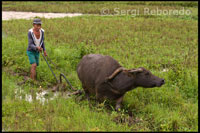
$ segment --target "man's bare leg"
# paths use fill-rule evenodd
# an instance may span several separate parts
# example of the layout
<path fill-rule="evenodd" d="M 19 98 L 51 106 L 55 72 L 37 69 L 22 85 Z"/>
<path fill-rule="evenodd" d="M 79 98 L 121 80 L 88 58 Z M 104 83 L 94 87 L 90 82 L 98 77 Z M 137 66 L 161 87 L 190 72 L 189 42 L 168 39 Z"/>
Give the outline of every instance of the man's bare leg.
<path fill-rule="evenodd" d="M 33 65 L 32 63 L 31 69 L 31 73 L 30 78 L 34 80 L 36 80 L 36 70 L 37 64 L 35 62 Z"/>

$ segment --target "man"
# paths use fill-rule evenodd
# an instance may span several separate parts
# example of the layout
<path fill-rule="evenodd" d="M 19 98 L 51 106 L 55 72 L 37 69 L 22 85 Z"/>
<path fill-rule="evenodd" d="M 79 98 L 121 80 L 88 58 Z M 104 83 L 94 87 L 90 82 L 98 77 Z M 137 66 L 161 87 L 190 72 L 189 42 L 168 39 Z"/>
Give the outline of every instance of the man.
<path fill-rule="evenodd" d="M 47 56 L 46 49 L 45 51 L 44 38 L 44 31 L 41 27 L 42 22 L 41 21 L 40 19 L 34 19 L 33 22 L 33 28 L 30 29 L 28 33 L 28 44 L 27 53 L 29 60 L 30 64 L 32 65 L 31 68 L 31 73 L 30 78 L 34 80 L 36 80 L 36 67 L 39 66 L 39 56 L 41 51 L 43 50 L 44 54 L 44 56 Z"/>

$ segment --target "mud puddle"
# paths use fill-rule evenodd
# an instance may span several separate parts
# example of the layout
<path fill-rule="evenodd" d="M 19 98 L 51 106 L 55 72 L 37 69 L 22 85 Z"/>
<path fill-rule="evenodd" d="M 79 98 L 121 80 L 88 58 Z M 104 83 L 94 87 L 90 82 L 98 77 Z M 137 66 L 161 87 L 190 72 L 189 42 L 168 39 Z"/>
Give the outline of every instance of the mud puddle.
<path fill-rule="evenodd" d="M 62 83 L 51 85 L 49 84 L 47 88 L 49 89 L 43 88 L 39 85 L 41 83 L 37 81 L 32 81 L 28 75 L 30 74 L 21 70 L 18 70 L 22 72 L 15 72 L 11 70 L 5 70 L 5 71 L 14 76 L 20 76 L 24 77 L 23 81 L 18 82 L 17 85 L 20 86 L 16 88 L 15 91 L 15 98 L 20 99 L 20 100 L 24 99 L 25 101 L 32 102 L 35 100 L 37 100 L 44 105 L 46 102 L 47 104 L 49 100 L 52 100 L 58 97 L 63 97 L 66 99 L 70 98 L 73 95 L 78 95 L 82 94 L 82 91 L 80 90 L 72 90 L 74 91 L 69 90 L 69 87 L 65 84 L 67 83 Z M 23 89 L 23 85 L 27 83 L 28 82 L 37 86 L 39 86 L 38 88 L 32 87 L 35 89 L 30 89 L 29 92 L 27 92 Z"/>

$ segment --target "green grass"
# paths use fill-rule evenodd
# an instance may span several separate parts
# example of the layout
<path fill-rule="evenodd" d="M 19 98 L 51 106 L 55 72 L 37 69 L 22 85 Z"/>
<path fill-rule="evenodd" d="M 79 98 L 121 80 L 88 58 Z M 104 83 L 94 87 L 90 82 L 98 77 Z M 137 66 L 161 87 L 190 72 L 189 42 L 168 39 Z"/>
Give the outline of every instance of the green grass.
<path fill-rule="evenodd" d="M 20 86 L 16 83 L 23 81 L 23 76 L 13 76 L 10 72 L 19 73 L 25 72 L 29 73 L 30 67 L 26 53 L 28 42 L 27 34 L 32 25 L 32 20 L 18 20 L 2 21 L 2 84 L 2 126 L 4 130 L 9 131 L 198 131 L 198 33 L 198 19 L 189 19 L 185 16 L 181 17 L 149 17 L 141 16 L 137 17 L 125 16 L 79 16 L 81 17 L 49 19 L 41 18 L 43 22 L 42 28 L 45 29 L 45 45 L 49 56 L 58 68 L 52 67 L 57 76 L 62 72 L 65 74 L 73 86 L 78 89 L 82 89 L 81 84 L 77 76 L 76 67 L 83 55 L 91 53 L 96 53 L 113 56 L 123 67 L 130 68 L 144 67 L 150 70 L 154 74 L 165 79 L 166 84 L 160 88 L 152 88 L 150 89 L 138 88 L 127 93 L 124 98 L 122 111 L 118 113 L 105 106 L 110 103 L 99 104 L 94 101 L 88 102 L 87 100 L 79 101 L 77 95 L 67 99 L 59 92 L 59 97 L 43 105 L 36 100 L 31 103 L 25 101 L 24 95 L 29 94 L 32 89 L 37 92 L 40 85 L 45 89 L 55 84 L 55 80 L 46 63 L 40 54 L 40 65 L 37 69 L 37 78 L 40 84 L 34 84 L 32 81 Z M 15 97 L 15 89 L 23 89 L 22 101 Z M 186 6 L 191 8 L 187 2 L 182 2 L 182 6 L 178 4 L 170 5 L 168 1 L 168 5 L 160 5 L 160 7 L 164 7 L 168 6 L 173 7 Z M 96 4 L 98 2 L 89 2 L 85 5 Z M 127 2 L 121 5 L 131 5 L 131 2 Z M 129 111 L 133 114 L 130 121 Z M 9 2 L 3 2 L 3 6 L 9 4 Z M 37 4 L 45 5 L 42 1 Z M 13 2 L 13 7 L 18 4 Z M 73 1 L 66 4 L 74 4 Z M 169 70 L 163 73 L 163 69 Z M 29 2 L 30 6 L 34 3 Z M 196 7 L 191 7 L 196 10 Z M 75 4 L 81 4 L 81 2 Z"/>
<path fill-rule="evenodd" d="M 197 8 L 198 6 L 198 2 L 180 2 L 182 1 L 176 2 L 148 2 L 142 1 L 138 2 L 134 1 L 130 2 L 102 2 L 104 1 L 98 2 L 90 2 L 92 1 L 84 2 L 4 2 L 6 1 L 2 2 L 2 10 L 5 11 L 24 11 L 41 12 L 70 13 L 74 13 L 95 14 L 102 14 L 102 10 L 104 9 L 108 9 L 109 11 L 105 13 L 107 13 L 117 15 L 120 10 L 120 13 L 123 9 L 126 13 L 129 9 L 131 11 L 136 9 L 138 13 L 139 11 L 139 15 L 146 15 L 145 12 L 145 8 L 149 8 L 150 12 L 152 10 L 156 10 L 157 8 L 160 10 L 168 10 L 166 11 L 173 10 L 184 10 L 184 14 L 185 14 L 186 10 L 190 10 L 192 14 L 183 17 L 188 18 L 188 17 L 194 19 L 198 20 L 198 12 Z M 184 16 L 179 13 L 179 15 L 170 15 L 170 16 L 177 17 L 182 17 Z M 126 14 L 128 14 L 134 16 L 134 10 L 133 13 L 130 12 Z"/>

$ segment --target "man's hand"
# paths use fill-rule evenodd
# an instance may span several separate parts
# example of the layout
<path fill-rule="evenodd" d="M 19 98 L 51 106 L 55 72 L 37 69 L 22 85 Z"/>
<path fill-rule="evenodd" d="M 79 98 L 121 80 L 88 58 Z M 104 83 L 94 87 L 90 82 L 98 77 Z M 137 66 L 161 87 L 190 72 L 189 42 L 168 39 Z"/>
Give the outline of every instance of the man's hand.
<path fill-rule="evenodd" d="M 40 47 L 39 46 L 35 47 L 39 50 L 40 50 Z"/>
<path fill-rule="evenodd" d="M 44 56 L 47 56 L 47 54 L 45 50 L 44 52 Z"/>
<path fill-rule="evenodd" d="M 39 51 L 41 52 L 41 47 L 39 46 L 36 47 L 38 50 Z"/>
<path fill-rule="evenodd" d="M 42 52 L 43 48 L 40 48 L 40 52 Z"/>
<path fill-rule="evenodd" d="M 40 53 L 43 49 L 43 48 L 39 46 L 35 47 L 37 48 Z"/>

